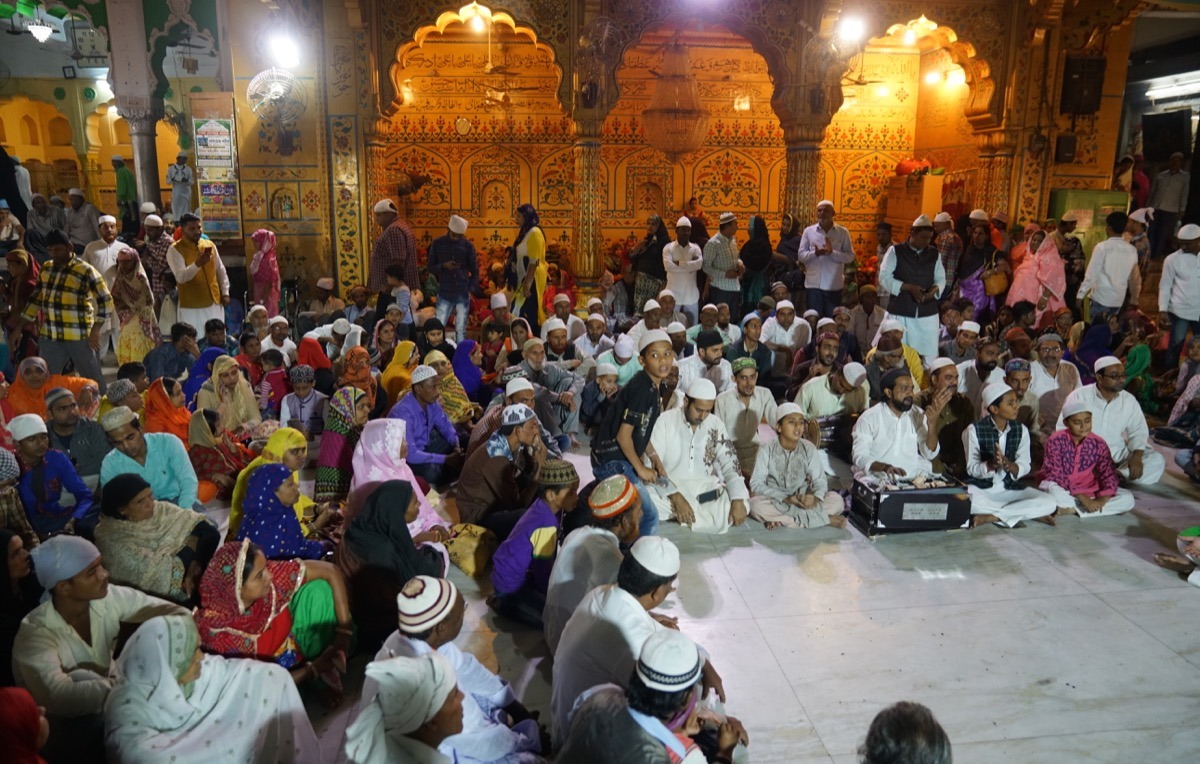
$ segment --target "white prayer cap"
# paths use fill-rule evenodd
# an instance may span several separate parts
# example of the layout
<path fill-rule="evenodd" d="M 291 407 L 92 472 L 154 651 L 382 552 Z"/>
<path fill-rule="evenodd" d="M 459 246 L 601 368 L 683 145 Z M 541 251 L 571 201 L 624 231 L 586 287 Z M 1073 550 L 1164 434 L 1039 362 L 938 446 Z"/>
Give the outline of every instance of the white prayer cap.
<path fill-rule="evenodd" d="M 268 326 L 281 325 L 287 326 L 289 323 L 286 317 L 282 315 L 277 315 L 269 319 Z"/>
<path fill-rule="evenodd" d="M 138 420 L 138 415 L 126 406 L 116 406 L 107 411 L 100 419 L 100 423 L 104 432 L 110 432 L 130 424 Z M 14 439 L 16 435 L 14 432 Z"/>
<path fill-rule="evenodd" d="M 1068 211 L 1059 218 L 1060 222 L 1077 222 L 1078 218 L 1074 211 Z"/>
<path fill-rule="evenodd" d="M 588 309 L 589 308 L 594 305 L 603 305 L 603 300 L 598 297 L 593 297 L 588 300 L 587 305 Z"/>
<path fill-rule="evenodd" d="M 776 413 L 775 422 L 777 424 L 784 418 L 789 415 L 797 414 L 804 416 L 803 409 L 798 405 L 790 401 L 779 406 Z"/>
<path fill-rule="evenodd" d="M 596 366 L 596 377 L 611 375 L 618 375 L 618 370 L 613 364 L 605 363 L 601 363 Z"/>
<path fill-rule="evenodd" d="M 973 221 L 990 222 L 989 217 L 985 211 L 981 209 L 974 209 L 969 215 L 969 219 Z"/>
<path fill-rule="evenodd" d="M 522 391 L 534 391 L 531 381 L 524 377 L 518 377 L 509 381 L 505 388 L 505 397 L 508 398 Z"/>
<path fill-rule="evenodd" d="M 1195 224 L 1189 224 L 1182 226 L 1176 235 L 1180 241 L 1193 241 L 1200 238 L 1200 227 Z"/>
<path fill-rule="evenodd" d="M 566 323 L 556 317 L 547 320 L 543 326 L 543 329 L 548 336 L 550 332 L 558 330 L 566 331 Z"/>
<path fill-rule="evenodd" d="M 670 344 L 670 339 L 666 332 L 660 329 L 656 329 L 644 333 L 640 339 L 638 346 L 638 352 L 642 351 L 655 342 L 664 342 Z"/>
<path fill-rule="evenodd" d="M 911 228 L 913 229 L 932 228 L 933 223 L 927 215 L 921 214 L 913 221 Z"/>
<path fill-rule="evenodd" d="M 144 225 L 148 228 L 153 227 L 162 227 L 164 224 L 163 220 L 158 214 L 148 214 L 144 221 Z"/>
<path fill-rule="evenodd" d="M 432 367 L 425 365 L 420 365 L 415 368 L 410 377 L 410 384 L 414 386 L 420 383 L 437 377 L 437 373 Z"/>
<path fill-rule="evenodd" d="M 157 211 L 155 206 L 153 202 L 145 202 L 140 205 L 140 212 L 145 213 L 154 213 Z"/>
<path fill-rule="evenodd" d="M 604 316 L 598 313 L 593 313 L 588 316 L 586 320 L 587 322 L 596 321 L 600 322 L 602 324 L 607 324 Z"/>
<path fill-rule="evenodd" d="M 570 297 L 564 293 L 560 293 L 555 296 L 553 303 L 556 305 L 560 303 L 570 304 Z"/>
<path fill-rule="evenodd" d="M 1111 355 L 1100 358 L 1094 363 L 1094 372 L 1097 374 L 1104 369 L 1112 366 L 1121 365 L 1122 362 L 1117 358 Z"/>
<path fill-rule="evenodd" d="M 268 312 L 265 306 L 260 304 L 256 304 L 251 307 L 246 316 L 250 316 L 260 312 L 264 313 Z"/>
<path fill-rule="evenodd" d="M 106 214 L 99 216 L 98 221 L 99 224 L 109 223 L 110 224 L 116 224 L 117 220 L 116 220 L 115 216 Z"/>
<path fill-rule="evenodd" d="M 8 424 L 8 429 L 14 440 L 18 442 L 32 436 L 48 433 L 46 424 L 42 416 L 35 414 L 25 414 L 14 417 Z"/>
<path fill-rule="evenodd" d="M 846 363 L 842 368 L 842 373 L 847 382 L 857 388 L 867 376 L 867 372 L 863 364 L 855 362 Z"/>
<path fill-rule="evenodd" d="M 631 556 L 648 571 L 660 577 L 669 578 L 677 576 L 680 569 L 680 558 L 678 548 L 668 539 L 658 536 L 645 536 L 638 539 L 633 545 L 630 551 Z"/>
<path fill-rule="evenodd" d="M 719 225 L 723 226 L 729 223 L 735 222 L 737 218 L 736 214 L 729 212 L 722 212 L 719 218 Z"/>
<path fill-rule="evenodd" d="M 702 663 L 697 647 L 688 637 L 673 629 L 660 629 L 647 638 L 642 646 L 636 668 L 637 676 L 647 688 L 666 693 L 679 693 L 696 685 L 701 675 Z"/>
<path fill-rule="evenodd" d="M 1148 226 L 1153 219 L 1154 208 L 1146 208 L 1140 208 L 1129 215 L 1129 219 Z"/>
<path fill-rule="evenodd" d="M 829 200 L 822 200 L 818 202 L 816 207 L 818 210 L 822 207 L 827 206 L 833 209 L 834 205 L 833 202 Z"/>
<path fill-rule="evenodd" d="M 808 309 L 801 315 L 806 319 L 810 317 L 815 317 L 820 315 L 818 310 L 812 309 Z"/>
<path fill-rule="evenodd" d="M 1004 395 L 1012 390 L 1010 386 L 1003 382 L 995 382 L 986 386 L 982 391 L 981 400 L 985 408 L 993 404 Z"/>
<path fill-rule="evenodd" d="M 68 193 L 69 196 L 76 196 L 83 197 L 84 193 L 81 189 L 77 188 L 71 188 Z"/>
<path fill-rule="evenodd" d="M 373 213 L 387 213 L 385 212 L 397 213 L 398 211 L 394 203 L 389 199 L 382 199 L 375 204 L 373 208 Z"/>
<path fill-rule="evenodd" d="M 981 330 L 980 324 L 972 320 L 966 320 L 961 323 L 958 330 L 959 332 L 968 331 L 978 334 Z"/>
<path fill-rule="evenodd" d="M 642 310 L 643 314 L 652 310 L 661 309 L 661 306 L 656 299 L 650 299 L 645 302 Z"/>
<path fill-rule="evenodd" d="M 955 362 L 951 359 L 947 357 L 938 357 L 931 361 L 928 368 L 929 373 L 931 374 L 947 366 L 956 366 Z"/>
<path fill-rule="evenodd" d="M 490 298 L 489 304 L 491 309 L 503 308 L 508 306 L 507 299 L 504 292 L 495 292 Z"/>
<path fill-rule="evenodd" d="M 692 381 L 687 390 L 687 396 L 693 400 L 715 400 L 717 394 L 715 386 L 712 381 L 706 378 L 701 377 Z"/>
<path fill-rule="evenodd" d="M 457 215 L 451 215 L 448 226 L 449 230 L 454 233 L 462 235 L 467 231 L 468 223 L 465 219 Z"/>
<path fill-rule="evenodd" d="M 334 280 L 329 277 L 321 277 L 316 282 L 316 288 L 331 291 L 334 289 Z"/>
<path fill-rule="evenodd" d="M 340 335 L 348 335 L 351 331 L 352 327 L 350 321 L 345 318 L 339 318 L 333 322 L 332 327 L 331 326 L 333 332 Z"/>
<path fill-rule="evenodd" d="M 709 303 L 702 307 L 700 312 L 702 313 L 710 310 L 714 312 L 718 312 L 718 308 L 715 304 Z"/>
<path fill-rule="evenodd" d="M 502 412 L 502 425 L 520 425 L 534 418 L 535 414 L 527 405 L 518 403 L 506 406 Z"/>
<path fill-rule="evenodd" d="M 432 651 L 419 657 L 399 657 L 368 663 L 365 675 L 377 683 L 376 696 L 362 711 L 346 732 L 348 750 L 368 749 L 388 734 L 405 735 L 414 732 L 437 715 L 458 684 L 450 663 L 438 652 Z"/>
<path fill-rule="evenodd" d="M 458 595 L 458 588 L 450 581 L 425 575 L 419 575 L 409 580 L 403 587 L 396 599 L 399 613 L 399 625 L 402 632 L 413 634 L 423 634 L 445 619 L 452 611 L 457 601 Z"/>
<path fill-rule="evenodd" d="M 879 332 L 881 335 L 893 331 L 899 331 L 903 334 L 905 329 L 903 324 L 897 320 L 889 318 L 883 321 L 880 326 Z"/>
<path fill-rule="evenodd" d="M 615 341 L 614 353 L 615 357 L 628 359 L 632 357 L 637 350 L 634 340 L 627 335 L 622 335 Z"/>
<path fill-rule="evenodd" d="M 1079 413 L 1091 411 L 1082 397 L 1073 394 L 1068 397 L 1063 406 L 1061 413 L 1064 422 L 1071 417 Z"/>
<path fill-rule="evenodd" d="M 789 300 L 785 299 L 780 301 L 776 304 L 776 312 L 785 308 L 795 310 L 794 304 Z"/>
<path fill-rule="evenodd" d="M 669 297 L 675 300 L 675 294 L 669 289 L 662 289 L 658 294 L 658 298 Z"/>
<path fill-rule="evenodd" d="M 937 213 L 933 219 L 933 223 L 952 223 L 953 221 L 952 216 L 948 212 L 942 211 Z"/>
<path fill-rule="evenodd" d="M 185 158 L 189 156 L 188 152 L 184 150 L 181 150 L 177 153 L 176 158 Z"/>
<path fill-rule="evenodd" d="M 835 325 L 837 323 L 835 319 L 826 317 L 819 319 L 816 327 L 818 332 L 819 333 L 822 328 L 826 326 Z"/>
<path fill-rule="evenodd" d="M 34 564 L 38 580 L 42 587 L 49 592 L 57 583 L 71 578 L 84 570 L 102 555 L 97 547 L 85 539 L 71 535 L 58 535 L 50 538 L 29 552 Z"/>
<path fill-rule="evenodd" d="M 666 328 L 666 332 L 669 334 L 682 333 L 686 332 L 686 328 L 682 323 L 675 321 L 669 324 Z"/>
<path fill-rule="evenodd" d="M 692 226 L 690 219 L 686 216 L 681 216 L 677 222 L 675 228 L 691 228 Z"/>

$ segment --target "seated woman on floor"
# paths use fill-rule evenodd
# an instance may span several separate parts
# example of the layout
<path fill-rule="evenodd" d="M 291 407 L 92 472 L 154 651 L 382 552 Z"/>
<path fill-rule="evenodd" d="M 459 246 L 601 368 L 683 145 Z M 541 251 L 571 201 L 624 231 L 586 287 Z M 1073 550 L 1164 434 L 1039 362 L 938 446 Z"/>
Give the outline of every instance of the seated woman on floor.
<path fill-rule="evenodd" d="M 147 390 L 143 417 L 144 421 L 144 431 L 148 433 L 158 433 L 163 432 L 176 435 L 185 445 L 189 446 L 189 427 L 192 417 L 187 405 L 182 383 L 170 377 L 163 377 L 154 381 Z"/>
<path fill-rule="evenodd" d="M 473 423 L 482 415 L 483 410 L 480 405 L 471 401 L 462 383 L 457 377 L 451 362 L 444 354 L 438 351 L 433 351 L 424 358 L 426 365 L 430 366 L 437 372 L 441 396 L 439 401 L 445 413 L 460 434 L 460 442 L 464 444 L 468 440 Z"/>
<path fill-rule="evenodd" d="M 410 388 L 412 371 L 420 364 L 420 359 L 415 342 L 406 340 L 399 343 L 394 351 L 391 361 L 383 370 L 380 383 L 386 393 L 390 406 L 395 404 L 403 393 Z"/>
<path fill-rule="evenodd" d="M 378 321 L 375 327 L 371 343 L 370 354 L 370 363 L 376 369 L 382 370 L 388 366 L 394 354 L 397 343 L 395 322 L 385 318 Z"/>
<path fill-rule="evenodd" d="M 105 704 L 106 749 L 110 760 L 124 764 L 171 762 L 175 764 L 208 764 L 215 761 L 261 761 L 295 763 L 319 762 L 319 744 L 294 682 L 282 667 L 253 660 L 225 658 L 202 653 L 197 625 L 189 614 L 154 617 L 139 625 L 116 660 L 117 678 Z"/>
<path fill-rule="evenodd" d="M 340 502 L 345 500 L 349 492 L 351 478 L 353 453 L 370 415 L 370 407 L 367 394 L 353 386 L 346 386 L 337 391 L 332 398 L 327 409 L 326 421 L 317 461 L 315 495 L 316 502 Z"/>
<path fill-rule="evenodd" d="M 459 344 L 452 359 L 452 363 L 454 374 L 470 401 L 481 406 L 488 404 L 492 396 L 492 387 L 483 382 L 483 349 L 477 341 L 468 339 Z M 481 407 L 478 414 L 482 413 Z"/>
<path fill-rule="evenodd" d="M 253 389 L 257 389 L 264 373 L 260 359 L 261 353 L 261 341 L 254 333 L 246 332 L 241 335 L 239 341 L 240 353 L 234 357 L 238 364 L 246 374 Z"/>
<path fill-rule="evenodd" d="M 8 394 L 6 399 L 13 415 L 34 414 L 46 416 L 45 394 L 51 390 L 59 387 L 66 388 L 79 397 L 83 387 L 96 384 L 91 380 L 74 375 L 51 374 L 45 361 L 41 357 L 27 357 L 18 364 L 16 371 L 16 378 L 9 387 Z"/>
<path fill-rule="evenodd" d="M 290 671 L 295 684 L 318 678 L 334 690 L 340 691 L 340 677 L 345 671 L 345 661 L 352 645 L 353 629 L 344 578 L 334 565 L 317 561 L 286 560 L 268 561 L 262 550 L 248 540 L 224 544 L 213 557 L 200 583 L 201 607 L 194 613 L 204 651 L 220 656 L 252 658 L 277 663 Z"/>
<path fill-rule="evenodd" d="M 31 565 L 30 556 L 20 536 L 9 529 L 0 528 L 0 553 L 4 554 L 0 565 L 0 655 L 11 656 L 13 644 L 22 620 L 38 605 L 44 592 Z M 0 686 L 11 686 L 14 682 L 11 660 L 0 661 Z"/>
<path fill-rule="evenodd" d="M 104 483 L 101 504 L 101 518 L 95 530 L 95 544 L 103 556 L 112 581 L 176 602 L 193 604 L 201 575 L 221 542 L 218 528 L 202 514 L 156 499 L 149 484 L 140 475 L 122 474 Z"/>
<path fill-rule="evenodd" d="M 38 545 L 39 537 L 33 529 L 25 510 L 18 487 L 21 474 L 21 468 L 14 453 L 6 448 L 0 448 L 0 529 L 4 529 L 18 536 L 24 548 L 31 549 Z"/>
<path fill-rule="evenodd" d="M 184 389 L 189 407 L 195 408 L 196 397 L 201 387 L 210 380 L 214 373 L 213 369 L 217 358 L 227 355 L 222 347 L 210 347 L 204 349 L 189 371 L 184 384 Z"/>
<path fill-rule="evenodd" d="M 367 349 L 360 346 L 349 349 L 339 361 L 341 372 L 338 381 L 338 387 L 354 387 L 366 394 L 369 410 L 369 417 L 373 419 L 385 414 L 388 408 L 386 397 L 379 394 L 381 389 L 374 375 Z"/>
<path fill-rule="evenodd" d="M 195 409 L 215 409 L 220 417 L 220 428 L 231 431 L 240 440 L 248 439 L 263 420 L 258 405 L 258 400 L 248 382 L 241 372 L 237 361 L 227 355 L 221 355 L 214 361 L 212 376 L 200 388 L 195 399 Z"/>
<path fill-rule="evenodd" d="M 203 504 L 216 499 L 227 500 L 231 498 L 236 482 L 236 476 L 248 467 L 255 459 L 254 453 L 236 440 L 231 432 L 220 429 L 219 414 L 213 409 L 198 409 L 191 417 L 186 443 L 189 448 L 189 458 L 195 470 L 199 485 L 199 499 Z"/>
<path fill-rule="evenodd" d="M 300 481 L 299 471 L 308 463 L 308 444 L 303 434 L 292 428 L 284 427 L 275 431 L 268 439 L 261 455 L 239 474 L 233 490 L 226 541 L 236 538 L 243 515 L 243 506 L 250 478 L 257 469 L 265 464 L 282 463 L 291 470 L 296 481 Z M 328 508 L 318 506 L 311 498 L 302 494 L 294 506 L 295 513 L 302 523 L 313 520 Z"/>
<path fill-rule="evenodd" d="M 405 481 L 413 486 L 419 505 L 418 518 L 407 527 L 414 538 L 425 532 L 440 529 L 443 535 L 447 535 L 443 520 L 427 500 L 428 484 L 414 475 L 406 460 L 408 451 L 406 425 L 402 420 L 381 419 L 366 423 L 352 458 L 352 477 L 344 515 L 347 523 L 357 514 L 380 485 L 391 480 Z"/>
<path fill-rule="evenodd" d="M 15 417 L 8 425 L 17 446 L 16 454 L 21 467 L 21 476 L 17 485 L 26 514 L 33 531 L 43 540 L 49 536 L 61 532 L 74 533 L 90 538 L 99 518 L 98 508 L 94 504 L 93 494 L 79 476 L 69 457 L 63 452 L 50 448 L 46 423 L 40 414 L 26 414 Z M 61 501 L 64 490 L 74 496 L 73 506 L 64 506 Z"/>
<path fill-rule="evenodd" d="M 316 389 L 326 395 L 332 395 L 336 387 L 335 383 L 336 379 L 332 362 L 329 358 L 324 347 L 315 339 L 306 337 L 302 339 L 299 345 L 296 363 L 309 366 L 314 370 L 314 384 Z"/>
<path fill-rule="evenodd" d="M 293 508 L 300 495 L 299 487 L 291 470 L 283 464 L 267 464 L 256 469 L 250 479 L 243 507 L 244 515 L 235 538 L 239 540 L 248 539 L 260 546 L 268 558 L 274 560 L 291 558 L 319 559 L 332 549 L 332 542 L 308 539 Z M 310 527 L 317 532 L 331 520 L 330 515 L 324 514 Z"/>

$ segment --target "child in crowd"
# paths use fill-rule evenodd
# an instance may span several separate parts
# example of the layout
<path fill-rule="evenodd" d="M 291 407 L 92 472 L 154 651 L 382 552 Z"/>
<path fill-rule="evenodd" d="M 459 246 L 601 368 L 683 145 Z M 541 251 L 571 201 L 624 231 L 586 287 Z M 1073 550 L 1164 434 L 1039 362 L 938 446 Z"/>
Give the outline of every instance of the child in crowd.
<path fill-rule="evenodd" d="M 483 340 L 482 344 L 483 360 L 483 376 L 482 380 L 486 385 L 494 382 L 496 375 L 496 363 L 508 332 L 507 328 L 504 324 L 496 322 L 489 322 L 483 326 Z"/>
<path fill-rule="evenodd" d="M 396 338 L 397 342 L 411 339 L 413 325 L 412 294 L 410 286 L 406 284 L 403 278 L 403 266 L 399 264 L 392 264 L 385 269 L 386 282 L 391 291 L 393 303 L 399 309 L 401 313 L 396 329 Z"/>
<path fill-rule="evenodd" d="M 107 411 L 120 406 L 126 406 L 136 413 L 140 413 L 144 407 L 144 400 L 138 391 L 135 383 L 126 379 L 119 379 L 108 386 L 105 396 L 105 405 L 101 405 L 100 416 L 104 415 Z"/>
<path fill-rule="evenodd" d="M 287 426 L 302 432 L 310 440 L 323 433 L 326 408 L 329 399 L 327 395 L 315 390 L 315 371 L 312 367 L 302 364 L 298 364 L 287 371 L 292 391 L 283 397 L 280 412 L 280 421 Z"/>
<path fill-rule="evenodd" d="M 619 389 L 617 382 L 617 369 L 612 364 L 602 363 L 597 366 L 595 378 L 586 384 L 581 395 L 580 422 L 590 437 L 605 417 Z"/>
<path fill-rule="evenodd" d="M 269 349 L 261 352 L 259 360 L 263 370 L 263 374 L 259 387 L 259 406 L 263 419 L 279 420 L 283 400 L 291 391 L 282 353 L 276 349 Z"/>
<path fill-rule="evenodd" d="M 762 444 L 750 480 L 751 498 L 749 504 L 749 516 L 762 522 L 769 531 L 780 527 L 811 528 L 829 525 L 840 528 L 846 525 L 844 500 L 837 492 L 829 491 L 822 461 L 815 446 L 803 438 L 806 426 L 805 415 L 796 403 L 785 403 L 777 409 L 775 427 L 779 438 Z"/>
<path fill-rule="evenodd" d="M 134 383 L 136 390 L 140 395 L 145 393 L 149 387 L 151 382 L 148 377 L 147 370 L 144 364 L 140 362 L 128 362 L 120 366 L 117 372 L 117 379 L 127 379 Z"/>
<path fill-rule="evenodd" d="M 1054 499 L 1058 507 L 1057 514 L 1078 514 L 1081 518 L 1124 513 L 1134 509 L 1134 498 L 1129 491 L 1119 488 L 1119 477 L 1108 446 L 1104 439 L 1092 432 L 1092 414 L 1085 403 L 1071 399 L 1061 412 L 1066 429 L 1057 431 L 1048 438 L 1045 447 L 1043 478 L 1040 488 Z"/>

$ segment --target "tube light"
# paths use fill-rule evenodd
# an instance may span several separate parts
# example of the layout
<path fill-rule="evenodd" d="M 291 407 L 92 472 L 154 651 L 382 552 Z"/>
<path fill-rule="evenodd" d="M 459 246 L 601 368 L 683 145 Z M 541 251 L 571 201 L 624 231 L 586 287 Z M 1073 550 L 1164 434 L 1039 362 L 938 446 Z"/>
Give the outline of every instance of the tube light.
<path fill-rule="evenodd" d="M 1200 80 L 1191 80 L 1193 81 L 1178 82 L 1173 84 L 1160 86 L 1149 89 L 1146 94 L 1146 97 L 1153 100 L 1166 98 L 1170 98 L 1200 93 Z"/>

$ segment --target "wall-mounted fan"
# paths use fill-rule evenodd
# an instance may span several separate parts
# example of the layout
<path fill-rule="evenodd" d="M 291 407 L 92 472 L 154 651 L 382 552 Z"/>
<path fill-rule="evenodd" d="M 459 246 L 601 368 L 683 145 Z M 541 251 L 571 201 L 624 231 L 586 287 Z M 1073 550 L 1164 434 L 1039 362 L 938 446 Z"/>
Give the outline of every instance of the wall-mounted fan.
<path fill-rule="evenodd" d="M 307 110 L 307 100 L 303 87 L 292 73 L 282 69 L 272 68 L 259 73 L 251 80 L 247 88 L 247 98 L 253 111 L 260 121 L 273 127 L 277 131 L 278 153 L 284 156 L 291 155 L 294 150 L 293 133 L 295 121 Z"/>

